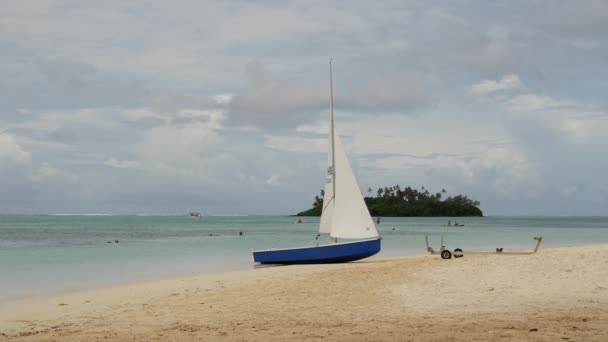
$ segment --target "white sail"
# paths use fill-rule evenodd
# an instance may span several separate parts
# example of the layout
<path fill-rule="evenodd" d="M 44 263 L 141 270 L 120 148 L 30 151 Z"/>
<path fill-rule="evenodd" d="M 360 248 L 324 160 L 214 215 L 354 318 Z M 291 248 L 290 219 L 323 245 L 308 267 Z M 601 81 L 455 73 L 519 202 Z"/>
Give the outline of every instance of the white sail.
<path fill-rule="evenodd" d="M 320 220 L 319 233 L 322 234 L 328 234 L 331 232 L 332 222 L 334 203 L 334 194 L 333 187 L 334 189 L 333 178 L 333 167 L 332 144 L 332 135 L 330 130 L 329 136 L 328 153 L 328 165 L 326 175 L 324 191 L 323 203 L 322 212 Z"/>
<path fill-rule="evenodd" d="M 334 129 L 333 135 L 334 141 L 334 152 L 335 192 L 332 203 L 327 207 L 334 206 L 331 210 L 331 225 L 330 235 L 335 238 L 339 238 L 356 239 L 377 237 L 378 233 L 365 203 L 345 152 L 338 135 Z M 326 184 L 326 192 L 328 187 Z"/>
<path fill-rule="evenodd" d="M 330 58 L 330 127 L 328 153 L 328 165 L 325 184 L 323 205 L 319 229 L 319 234 L 328 233 L 335 238 L 357 239 L 377 237 L 378 234 L 355 178 L 349 162 L 338 135 L 334 127 L 333 98 L 333 83 L 331 65 L 332 60 Z"/>

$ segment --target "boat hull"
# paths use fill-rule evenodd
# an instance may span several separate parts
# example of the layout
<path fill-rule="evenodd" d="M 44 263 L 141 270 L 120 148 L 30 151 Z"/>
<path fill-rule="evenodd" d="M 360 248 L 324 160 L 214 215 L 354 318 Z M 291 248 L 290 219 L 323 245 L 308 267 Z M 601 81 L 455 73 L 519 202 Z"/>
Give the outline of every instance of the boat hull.
<path fill-rule="evenodd" d="M 332 263 L 340 263 L 358 260 L 366 258 L 376 254 L 380 251 L 381 247 L 380 238 L 377 239 L 342 243 L 338 243 L 327 245 L 297 248 L 256 251 L 253 252 L 254 261 L 259 263 L 274 264 L 309 264 Z"/>

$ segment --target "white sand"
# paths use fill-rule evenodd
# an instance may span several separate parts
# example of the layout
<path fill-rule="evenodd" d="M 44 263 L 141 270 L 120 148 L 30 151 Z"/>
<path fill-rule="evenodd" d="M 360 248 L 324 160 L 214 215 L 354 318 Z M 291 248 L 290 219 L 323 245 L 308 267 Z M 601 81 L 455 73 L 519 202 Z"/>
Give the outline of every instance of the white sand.
<path fill-rule="evenodd" d="M 438 257 L 426 256 L 366 260 L 348 264 L 276 267 L 149 282 L 82 292 L 0 308 L 0 339 L 24 341 L 93 341 L 97 340 L 250 341 L 320 340 L 329 341 L 502 341 L 608 341 L 608 245 L 542 249 L 536 255 L 466 255 L 460 259 L 442 260 Z"/>

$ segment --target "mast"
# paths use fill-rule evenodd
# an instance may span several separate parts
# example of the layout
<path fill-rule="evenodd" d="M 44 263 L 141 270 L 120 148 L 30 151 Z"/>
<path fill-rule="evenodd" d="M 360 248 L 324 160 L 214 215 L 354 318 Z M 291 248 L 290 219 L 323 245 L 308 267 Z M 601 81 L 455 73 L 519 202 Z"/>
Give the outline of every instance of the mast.
<path fill-rule="evenodd" d="M 330 121 L 331 141 L 332 163 L 332 182 L 333 190 L 332 192 L 334 204 L 335 206 L 336 196 L 336 179 L 335 156 L 335 140 L 334 117 L 334 113 L 333 106 L 334 108 L 333 97 L 333 85 L 332 64 L 333 58 L 330 57 L 329 61 L 330 73 Z M 334 238 L 334 242 L 338 242 L 338 238 Z"/>
<path fill-rule="evenodd" d="M 330 131 L 328 135 L 328 140 L 327 172 L 325 176 L 325 193 L 319 227 L 319 234 L 329 234 L 331 239 L 335 242 L 339 239 L 357 239 L 377 237 L 378 234 L 362 195 L 340 138 L 336 131 L 335 126 L 333 95 L 333 59 L 329 59 L 330 85 Z M 340 192 L 340 202 L 336 196 L 336 192 Z M 339 171 L 340 177 L 336 177 Z"/>
<path fill-rule="evenodd" d="M 333 83 L 332 68 L 332 64 L 333 58 L 329 58 L 330 76 L 330 124 L 331 140 L 332 162 L 332 179 L 333 189 L 332 193 L 335 202 L 336 192 L 336 178 L 335 159 L 334 126 L 334 113 L 333 106 L 334 108 L 333 99 Z"/>

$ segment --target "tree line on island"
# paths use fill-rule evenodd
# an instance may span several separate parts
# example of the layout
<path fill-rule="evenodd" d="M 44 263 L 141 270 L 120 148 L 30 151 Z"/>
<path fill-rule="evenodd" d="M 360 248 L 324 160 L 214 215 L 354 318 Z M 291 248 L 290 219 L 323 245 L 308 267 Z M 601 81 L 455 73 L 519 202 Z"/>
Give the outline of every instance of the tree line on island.
<path fill-rule="evenodd" d="M 403 189 L 398 185 L 390 187 L 379 188 L 374 192 L 373 188 L 368 188 L 366 197 L 364 197 L 365 202 L 372 216 L 412 217 L 413 216 L 448 216 L 452 217 L 467 216 L 483 216 L 480 206 L 480 202 L 469 198 L 463 195 L 447 196 L 445 188 L 440 192 L 433 194 L 423 187 L 419 190 L 408 187 Z M 322 211 L 324 192 L 322 189 L 320 195 L 315 196 L 313 206 L 311 209 L 298 213 L 297 216 L 320 216 Z"/>

